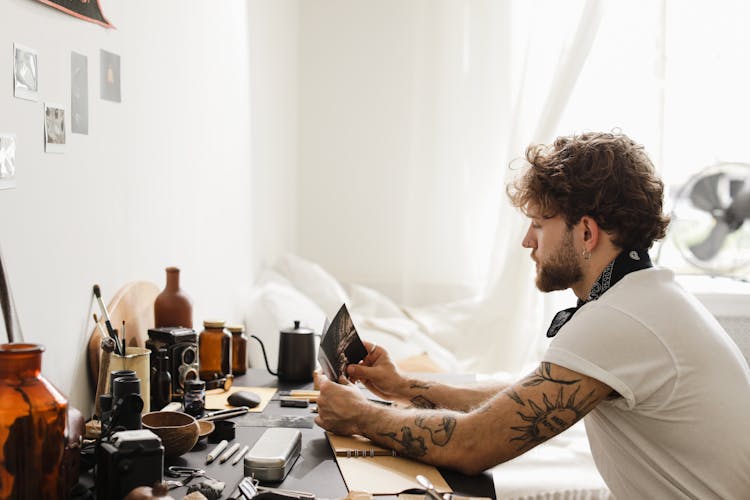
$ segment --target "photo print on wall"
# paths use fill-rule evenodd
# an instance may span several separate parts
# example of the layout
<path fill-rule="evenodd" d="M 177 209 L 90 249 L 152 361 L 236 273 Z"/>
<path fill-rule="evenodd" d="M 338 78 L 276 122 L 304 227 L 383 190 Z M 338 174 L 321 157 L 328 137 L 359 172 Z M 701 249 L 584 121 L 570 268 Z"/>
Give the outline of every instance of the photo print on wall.
<path fill-rule="evenodd" d="M 14 134 L 6 134 L 0 133 L 0 189 L 7 189 L 15 187 L 15 170 L 16 138 Z"/>
<path fill-rule="evenodd" d="M 44 124 L 45 152 L 50 153 L 63 153 L 65 150 L 66 139 L 65 130 L 65 111 L 63 107 L 55 104 L 45 103 L 44 108 Z"/>
<path fill-rule="evenodd" d="M 88 134 L 88 81 L 87 60 L 86 56 L 75 52 L 71 52 L 71 133 Z"/>
<path fill-rule="evenodd" d="M 28 100 L 38 101 L 38 55 L 36 51 L 20 44 L 14 43 L 14 93 L 15 97 Z"/>
<path fill-rule="evenodd" d="M 119 55 L 104 50 L 100 50 L 100 97 L 105 100 L 121 103 L 121 90 L 120 59 Z"/>

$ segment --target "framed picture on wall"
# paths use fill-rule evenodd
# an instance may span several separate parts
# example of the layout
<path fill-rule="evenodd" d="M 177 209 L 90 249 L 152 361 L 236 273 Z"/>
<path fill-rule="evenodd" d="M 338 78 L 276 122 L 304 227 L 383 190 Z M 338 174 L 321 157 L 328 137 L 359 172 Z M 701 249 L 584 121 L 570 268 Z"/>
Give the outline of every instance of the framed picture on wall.
<path fill-rule="evenodd" d="M 71 133 L 88 134 L 88 81 L 87 56 L 75 52 L 71 52 L 71 118 Z"/>
<path fill-rule="evenodd" d="M 38 55 L 36 51 L 20 44 L 14 43 L 14 93 L 15 97 L 28 100 L 38 101 L 38 87 L 39 83 L 38 74 Z"/>
<path fill-rule="evenodd" d="M 100 50 L 100 97 L 105 100 L 121 103 L 121 90 L 120 55 L 103 50 Z"/>
<path fill-rule="evenodd" d="M 59 105 L 48 103 L 44 103 L 44 124 L 45 152 L 50 153 L 63 153 L 65 150 L 66 139 L 65 128 L 65 109 Z"/>
<path fill-rule="evenodd" d="M 15 168 L 16 138 L 14 134 L 10 134 L 0 133 L 0 189 L 15 188 Z"/>

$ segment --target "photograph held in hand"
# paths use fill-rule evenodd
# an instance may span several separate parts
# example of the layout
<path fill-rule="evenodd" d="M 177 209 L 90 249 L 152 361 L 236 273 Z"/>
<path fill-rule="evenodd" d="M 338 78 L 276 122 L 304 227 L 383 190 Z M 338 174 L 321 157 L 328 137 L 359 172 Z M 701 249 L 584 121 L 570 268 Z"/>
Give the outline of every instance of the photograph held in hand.
<path fill-rule="evenodd" d="M 330 324 L 323 330 L 318 357 L 323 372 L 330 380 L 338 382 L 341 375 L 346 375 L 346 365 L 358 363 L 368 355 L 367 351 L 358 334 L 348 310 L 345 304 L 343 304 Z"/>

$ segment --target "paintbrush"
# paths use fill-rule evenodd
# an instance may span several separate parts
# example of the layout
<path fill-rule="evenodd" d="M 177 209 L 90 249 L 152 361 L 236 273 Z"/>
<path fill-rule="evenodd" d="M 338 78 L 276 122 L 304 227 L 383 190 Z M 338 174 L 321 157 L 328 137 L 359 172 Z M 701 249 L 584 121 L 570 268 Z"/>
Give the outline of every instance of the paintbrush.
<path fill-rule="evenodd" d="M 105 325 L 110 336 L 115 342 L 115 350 L 119 355 L 124 355 L 123 346 L 121 346 L 118 338 L 117 334 L 112 326 L 110 317 L 105 305 L 102 300 L 101 295 L 100 288 L 98 284 L 93 285 L 93 292 L 96 299 L 98 303 L 103 316 L 105 320 Z"/>

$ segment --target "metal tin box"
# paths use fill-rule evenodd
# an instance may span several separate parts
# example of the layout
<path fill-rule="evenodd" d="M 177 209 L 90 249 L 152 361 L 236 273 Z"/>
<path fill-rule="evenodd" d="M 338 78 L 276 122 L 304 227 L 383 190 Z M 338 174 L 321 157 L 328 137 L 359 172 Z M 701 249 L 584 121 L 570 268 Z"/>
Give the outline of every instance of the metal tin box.
<path fill-rule="evenodd" d="M 244 458 L 244 476 L 253 476 L 260 481 L 280 482 L 284 479 L 293 466 L 300 454 L 301 448 L 301 433 L 298 429 L 284 428 L 269 428 L 263 434 Z"/>

